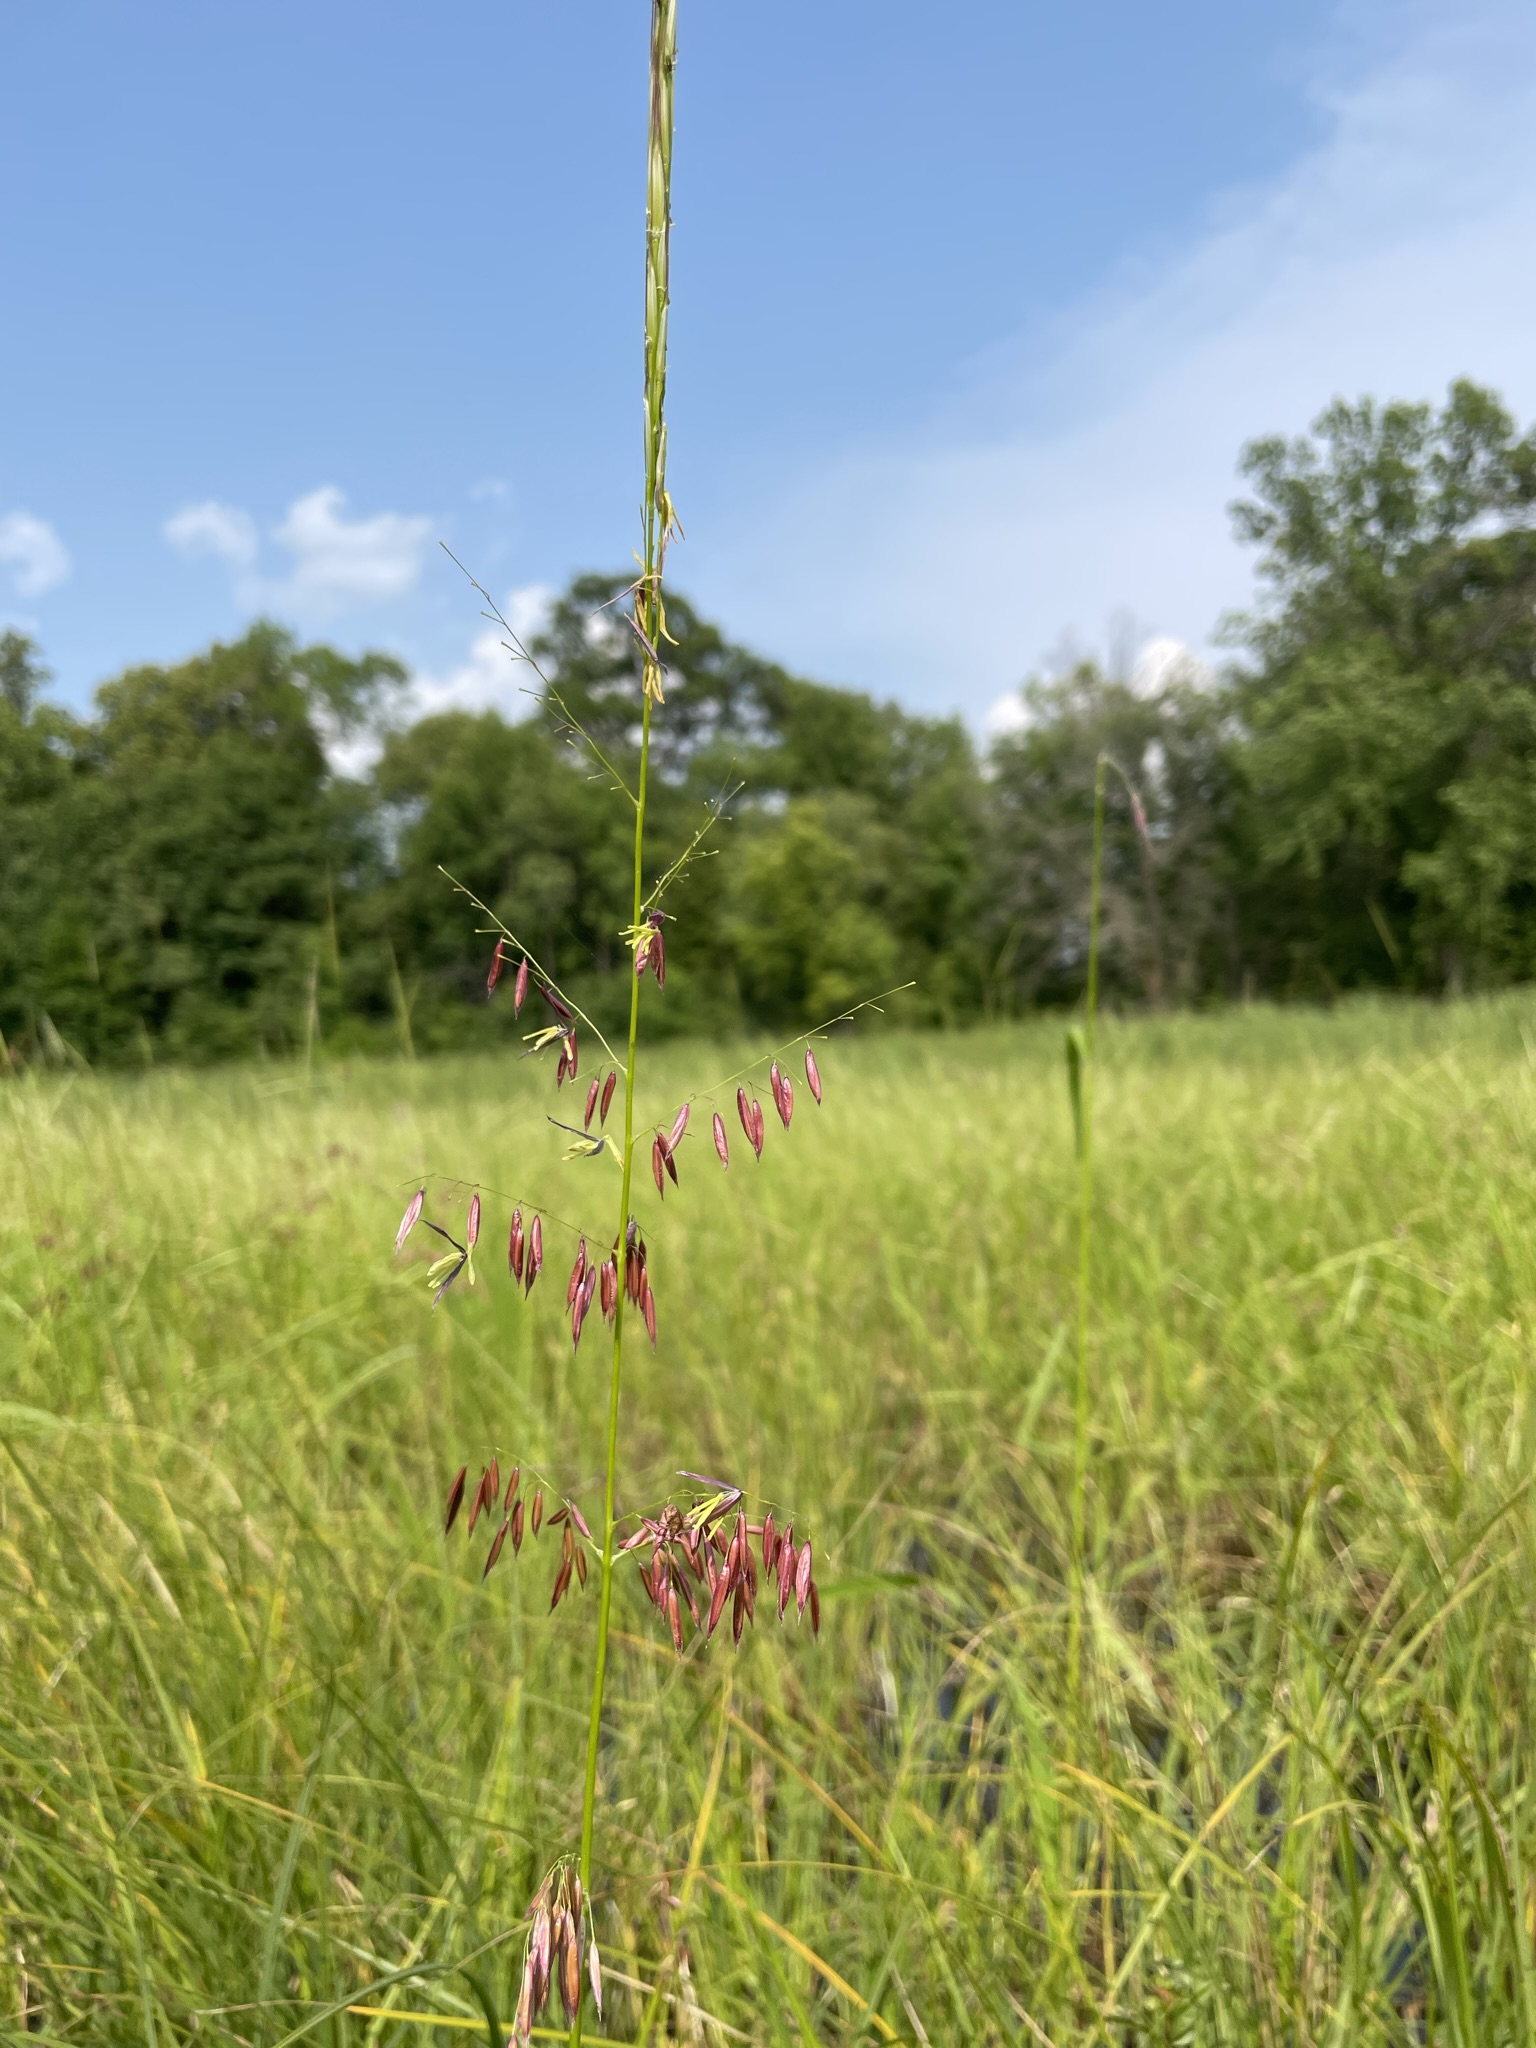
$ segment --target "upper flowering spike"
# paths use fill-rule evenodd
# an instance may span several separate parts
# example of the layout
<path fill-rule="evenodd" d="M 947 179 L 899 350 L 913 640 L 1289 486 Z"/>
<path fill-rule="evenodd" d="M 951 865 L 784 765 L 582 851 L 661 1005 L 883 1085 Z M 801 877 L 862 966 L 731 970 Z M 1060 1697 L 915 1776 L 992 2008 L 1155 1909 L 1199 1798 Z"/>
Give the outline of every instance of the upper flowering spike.
<path fill-rule="evenodd" d="M 424 1205 L 425 1191 L 424 1186 L 411 1198 L 397 1231 L 394 1254 L 398 1255 L 420 1216 Z"/>
<path fill-rule="evenodd" d="M 822 1083 L 818 1065 L 812 1047 L 807 1043 L 805 1050 L 805 1073 L 808 1086 L 817 1106 L 821 1107 L 822 1097 Z"/>
<path fill-rule="evenodd" d="M 487 976 L 487 996 L 493 994 L 501 976 L 505 959 L 503 941 L 498 937 Z"/>
<path fill-rule="evenodd" d="M 519 1015 L 526 999 L 529 981 L 530 963 L 525 953 L 519 966 L 514 985 L 514 1016 Z"/>
<path fill-rule="evenodd" d="M 725 1124 L 717 1111 L 713 1117 L 712 1127 L 714 1145 L 723 1169 L 729 1170 L 729 1154 Z"/>
<path fill-rule="evenodd" d="M 466 1229 L 466 1248 L 472 1251 L 478 1241 L 481 1219 L 481 1200 L 477 1190 L 472 1195 L 469 1206 Z"/>
<path fill-rule="evenodd" d="M 508 1257 L 509 1270 L 515 1280 L 521 1282 L 523 1277 L 524 1249 L 525 1244 L 522 1212 L 519 1205 L 513 1212 L 509 1234 Z"/>
<path fill-rule="evenodd" d="M 603 1085 L 600 1102 L 599 1124 L 605 1124 L 617 1082 L 617 1071 L 611 1069 Z"/>

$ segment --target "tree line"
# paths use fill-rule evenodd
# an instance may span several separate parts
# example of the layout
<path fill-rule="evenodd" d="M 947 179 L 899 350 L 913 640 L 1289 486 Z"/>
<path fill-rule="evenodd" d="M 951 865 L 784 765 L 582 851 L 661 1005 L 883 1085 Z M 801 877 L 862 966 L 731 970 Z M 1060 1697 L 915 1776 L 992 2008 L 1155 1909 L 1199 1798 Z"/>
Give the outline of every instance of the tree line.
<path fill-rule="evenodd" d="M 748 1022 L 804 1026 L 900 983 L 887 1014 L 942 1025 L 1075 1001 L 1082 981 L 1095 760 L 1111 755 L 1105 849 L 1104 977 L 1110 1000 L 1152 1006 L 1270 997 L 1320 999 L 1371 985 L 1432 993 L 1498 986 L 1536 972 L 1536 445 L 1490 392 L 1463 381 L 1442 406 L 1336 402 L 1305 437 L 1250 443 L 1236 527 L 1257 550 L 1258 602 L 1224 628 L 1234 656 L 1219 677 L 1186 668 L 1146 690 L 1091 663 L 1024 685 L 1019 725 L 980 750 L 963 725 L 807 681 L 729 641 L 682 599 L 669 600 L 668 715 L 652 788 L 656 872 L 681 855 L 711 810 L 718 820 L 669 901 L 667 1004 L 651 1008 L 652 1029 L 727 1032 Z M 495 909 L 600 1019 L 620 1000 L 613 936 L 625 925 L 632 813 L 620 787 L 635 758 L 641 680 L 620 577 L 582 576 L 561 597 L 531 651 L 546 682 L 526 720 L 456 710 L 398 723 L 404 669 L 386 654 L 349 658 L 265 624 L 176 667 L 137 667 L 100 688 L 87 718 L 51 703 L 38 649 L 14 631 L 0 637 L 0 1020 L 5 1060 L 131 1061 L 471 1043 L 515 1031 L 509 1005 L 483 1001 L 489 943 L 443 869 Z M 363 777 L 335 772 L 337 746 L 372 730 L 378 758 Z"/>

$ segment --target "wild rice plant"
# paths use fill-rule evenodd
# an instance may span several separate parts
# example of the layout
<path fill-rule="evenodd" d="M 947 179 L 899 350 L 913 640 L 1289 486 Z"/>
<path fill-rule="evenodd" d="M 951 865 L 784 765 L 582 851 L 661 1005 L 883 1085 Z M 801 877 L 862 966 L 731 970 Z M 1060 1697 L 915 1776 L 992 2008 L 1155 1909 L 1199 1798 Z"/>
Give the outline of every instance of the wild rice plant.
<path fill-rule="evenodd" d="M 627 1046 L 622 1057 L 519 937 L 476 897 L 495 940 L 486 987 L 491 997 L 514 961 L 512 1002 L 517 1015 L 534 994 L 549 1015 L 527 1038 L 530 1053 L 556 1053 L 555 1089 L 579 1082 L 585 1033 L 598 1042 L 606 1063 L 588 1079 L 581 1125 L 548 1119 L 569 1138 L 566 1161 L 616 1163 L 620 1178 L 617 1225 L 605 1254 L 600 1231 L 567 1224 L 578 1239 L 563 1301 L 575 1352 L 595 1304 L 612 1333 L 600 1540 L 574 1499 L 564 1499 L 547 1520 L 562 1531 L 549 1608 L 588 1583 L 588 1550 L 597 1555 L 598 1615 L 590 1695 L 579 1849 L 552 1865 L 534 1897 L 512 2042 L 526 2048 L 534 2022 L 557 1990 L 575 2048 L 581 2048 L 584 1986 L 602 2014 L 602 1971 L 591 1914 L 592 1854 L 615 1569 L 620 1555 L 641 1552 L 640 1581 L 681 1657 L 685 1619 L 708 1642 L 727 1615 L 734 1644 L 755 1616 L 761 1577 L 782 1623 L 791 1602 L 819 1635 L 821 1608 L 810 1538 L 766 1502 L 752 1520 L 741 1485 L 682 1471 L 692 1490 L 685 1505 L 664 1500 L 620 1543 L 617 1487 L 627 1309 L 639 1315 L 653 1348 L 658 1340 L 655 1270 L 636 1210 L 638 1039 L 641 994 L 647 975 L 665 991 L 667 894 L 685 875 L 715 819 L 709 817 L 683 855 L 647 891 L 646 822 L 653 719 L 665 709 L 667 629 L 664 582 L 667 547 L 681 533 L 667 485 L 666 401 L 676 0 L 652 0 L 645 262 L 645 411 L 642 552 L 620 616 L 635 644 L 640 690 L 637 774 L 634 785 L 567 711 L 566 726 L 633 810 L 632 917 L 623 937 L 631 963 Z M 679 1159 L 697 1098 L 710 1106 L 712 1147 L 722 1170 L 730 1170 L 730 1140 L 718 1102 L 734 1083 L 737 1120 L 756 1160 L 763 1156 L 767 1123 L 748 1068 L 683 1101 L 667 1125 L 649 1133 L 649 1162 L 658 1202 L 680 1184 Z M 502 1488 L 500 1461 L 493 1451 L 469 1500 L 468 1531 L 485 1515 L 494 1531 L 481 1575 L 487 1578 L 509 1545 L 513 1559 L 544 1524 L 544 1487 L 536 1486 L 525 1518 L 519 1463 Z M 483 1213 L 480 1189 L 470 1194 L 463 1241 L 425 1215 L 426 1185 L 411 1198 L 395 1240 L 397 1256 L 419 1222 L 449 1246 L 427 1271 L 435 1308 L 463 1276 L 472 1284 Z M 530 1296 L 543 1266 L 545 1219 L 514 1199 L 508 1235 L 508 1273 Z M 768 1088 L 783 1130 L 792 1126 L 796 1088 L 775 1054 L 768 1062 Z M 809 1033 L 789 1042 L 802 1055 L 807 1088 L 819 1108 L 823 1083 Z M 444 1532 L 451 1532 L 467 1496 L 468 1466 L 449 1485 Z M 622 1138 L 607 1133 L 609 1111 L 622 1088 Z M 509 652 L 527 662 L 531 654 L 507 627 Z M 558 679 L 541 677 L 558 705 Z"/>

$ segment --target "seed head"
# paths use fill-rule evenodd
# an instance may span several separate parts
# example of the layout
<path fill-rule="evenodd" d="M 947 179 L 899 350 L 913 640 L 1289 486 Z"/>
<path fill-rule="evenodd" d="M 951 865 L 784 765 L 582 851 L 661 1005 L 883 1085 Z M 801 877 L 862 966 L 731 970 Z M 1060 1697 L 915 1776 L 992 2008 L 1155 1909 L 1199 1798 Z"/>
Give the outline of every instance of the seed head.
<path fill-rule="evenodd" d="M 600 1077 L 594 1076 L 589 1086 L 584 1113 L 584 1128 L 589 1129 L 597 1106 L 601 1084 Z"/>
<path fill-rule="evenodd" d="M 617 1082 L 617 1071 L 611 1069 L 603 1086 L 600 1101 L 600 1124 L 605 1124 Z"/>
<path fill-rule="evenodd" d="M 658 1132 L 653 1139 L 651 1158 L 653 1177 L 659 1194 L 664 1198 L 665 1186 L 665 1160 L 662 1135 Z"/>
<path fill-rule="evenodd" d="M 471 1505 L 466 1533 L 472 1536 L 476 1522 L 482 1510 L 487 1504 L 487 1495 L 486 1488 L 489 1475 L 488 1470 L 483 1469 L 481 1478 Z"/>
<path fill-rule="evenodd" d="M 520 1466 L 514 1466 L 510 1473 L 503 1502 L 504 1511 L 510 1512 L 512 1504 L 517 1495 L 520 1477 Z"/>
<path fill-rule="evenodd" d="M 690 1116 L 691 1105 L 685 1102 L 677 1112 L 667 1138 L 669 1152 L 674 1152 L 684 1136 Z"/>
<path fill-rule="evenodd" d="M 510 1520 L 503 1520 L 491 1545 L 482 1574 L 482 1581 L 487 1577 L 499 1558 L 510 1527 Z"/>
<path fill-rule="evenodd" d="M 775 1105 L 783 1119 L 782 1097 L 783 1078 L 777 1059 L 771 1063 L 770 1076 L 770 1088 Z"/>
<path fill-rule="evenodd" d="M 805 1050 L 805 1073 L 808 1086 L 817 1106 L 821 1107 L 822 1097 L 822 1084 L 818 1065 L 812 1047 L 807 1043 Z"/>
<path fill-rule="evenodd" d="M 520 1496 L 514 1503 L 511 1513 L 510 1521 L 512 1542 L 515 1556 L 519 1553 L 523 1536 L 524 1520 L 524 1502 Z"/>
<path fill-rule="evenodd" d="M 771 1509 L 766 1512 L 762 1530 L 762 1559 L 765 1573 L 772 1577 L 775 1558 L 775 1525 Z"/>
<path fill-rule="evenodd" d="M 449 1490 L 446 1505 L 444 1527 L 445 1536 L 450 1532 L 459 1513 L 463 1502 L 467 1475 L 467 1466 L 461 1467 Z"/>
<path fill-rule="evenodd" d="M 737 1086 L 737 1104 L 739 1117 L 745 1134 L 749 1143 L 754 1143 L 754 1127 L 748 1098 L 744 1086 Z"/>
<path fill-rule="evenodd" d="M 776 1097 L 776 1102 L 783 1125 L 787 1130 L 792 1119 L 794 1104 L 794 1091 L 792 1081 L 786 1076 L 781 1076 Z"/>
<path fill-rule="evenodd" d="M 618 1288 L 616 1259 L 612 1257 L 604 1261 L 600 1269 L 600 1311 L 605 1321 L 612 1323 L 615 1314 Z"/>
<path fill-rule="evenodd" d="M 529 962 L 526 954 L 520 963 L 514 983 L 514 1017 L 519 1015 L 526 999 L 529 980 Z"/>
<path fill-rule="evenodd" d="M 643 1291 L 640 1305 L 647 1332 L 654 1350 L 657 1340 L 656 1315 L 654 1298 L 648 1276 L 643 1277 Z"/>
<path fill-rule="evenodd" d="M 525 1240 L 521 1206 L 514 1208 L 510 1226 L 508 1248 L 508 1264 L 510 1273 L 516 1281 L 521 1282 L 523 1275 Z"/>
<path fill-rule="evenodd" d="M 468 1212 L 466 1228 L 466 1248 L 471 1252 L 478 1241 L 481 1219 L 481 1201 L 477 1190 L 471 1196 Z"/>
<path fill-rule="evenodd" d="M 537 1538 L 543 1521 L 543 1497 L 542 1488 L 538 1488 L 535 1493 L 533 1500 L 530 1519 L 532 1534 Z"/>
<path fill-rule="evenodd" d="M 803 1615 L 812 1580 L 812 1548 L 808 1538 L 799 1553 L 795 1577 L 795 1590 L 798 1614 Z"/>
<path fill-rule="evenodd" d="M 729 1154 L 726 1130 L 721 1115 L 717 1112 L 713 1115 L 712 1128 L 714 1145 L 723 1169 L 728 1170 L 729 1164 Z"/>
<path fill-rule="evenodd" d="M 602 2019 L 602 1977 L 599 1950 L 595 1939 L 589 1939 L 587 1948 L 588 1977 L 598 2019 Z"/>
<path fill-rule="evenodd" d="M 486 1490 L 486 1505 L 488 1510 L 494 1508 L 500 1496 L 500 1478 L 499 1461 L 493 1453 L 488 1470 Z"/>
<path fill-rule="evenodd" d="M 754 1097 L 751 1106 L 752 1129 L 750 1134 L 756 1158 L 760 1161 L 764 1145 L 765 1135 L 764 1116 L 760 1102 Z"/>
<path fill-rule="evenodd" d="M 494 993 L 502 972 L 504 959 L 503 939 L 497 938 L 487 978 L 487 997 Z"/>
<path fill-rule="evenodd" d="M 398 1227 L 394 1253 L 398 1255 L 420 1216 L 424 1205 L 425 1191 L 424 1186 L 411 1199 Z"/>
<path fill-rule="evenodd" d="M 567 1310 L 572 1307 L 583 1285 L 587 1266 L 586 1238 L 582 1236 L 579 1240 L 575 1261 L 568 1282 L 566 1301 Z"/>
<path fill-rule="evenodd" d="M 527 1250 L 525 1294 L 529 1293 L 542 1267 L 543 1259 L 543 1239 L 541 1219 L 536 1213 L 532 1220 Z"/>

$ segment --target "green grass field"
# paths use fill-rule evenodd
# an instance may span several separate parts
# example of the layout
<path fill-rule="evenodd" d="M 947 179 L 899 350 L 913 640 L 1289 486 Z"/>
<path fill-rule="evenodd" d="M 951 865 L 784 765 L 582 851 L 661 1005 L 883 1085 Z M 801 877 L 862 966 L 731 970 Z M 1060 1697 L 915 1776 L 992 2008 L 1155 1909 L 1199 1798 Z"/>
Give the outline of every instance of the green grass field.
<path fill-rule="evenodd" d="M 772 1621 L 677 1661 L 627 1566 L 620 1577 L 595 1867 L 608 1996 L 598 2037 L 632 2043 L 659 1982 L 652 2039 L 720 2044 L 1536 2042 L 1532 1358 L 1536 1324 L 1536 1003 L 1113 1023 L 1102 1029 L 1084 1703 L 1065 1698 L 1076 1182 L 1058 1023 L 956 1038 L 871 1037 L 826 1048 L 827 1099 L 722 1177 L 699 1132 L 663 1211 L 645 1186 L 661 1341 L 629 1353 L 621 1490 L 627 1508 L 656 1501 L 678 1467 L 737 1476 L 815 1540 L 823 1633 Z M 0 1088 L 0 2036 L 62 2042 L 500 2042 L 512 2016 L 527 1897 L 577 1831 L 594 1590 L 547 1615 L 556 1548 L 548 1532 L 480 1585 L 486 1530 L 443 1542 L 440 1504 L 454 1470 L 495 1450 L 597 1507 L 607 1352 L 596 1317 L 574 1362 L 561 1310 L 573 1238 L 551 1224 L 546 1275 L 524 1305 L 499 1259 L 509 1204 L 490 1194 L 479 1283 L 429 1312 L 423 1246 L 390 1256 L 410 1177 L 425 1167 L 533 1198 L 605 1235 L 617 1193 L 612 1166 L 560 1166 L 544 1072 L 492 1061 L 9 1083 Z M 657 1115 L 737 1060 L 693 1045 L 651 1059 L 643 1108 Z"/>

